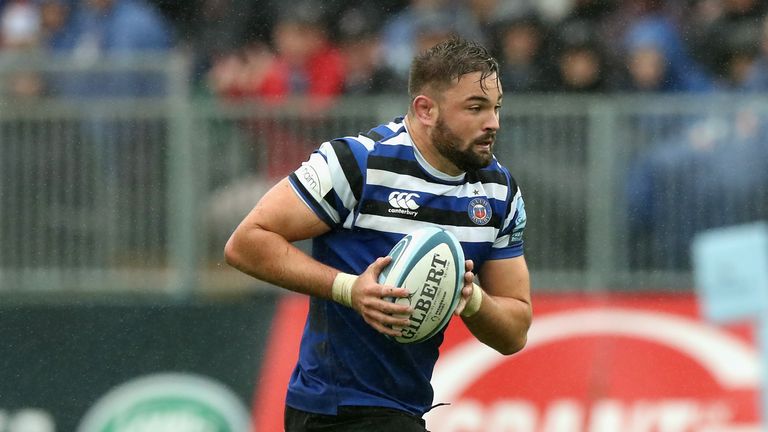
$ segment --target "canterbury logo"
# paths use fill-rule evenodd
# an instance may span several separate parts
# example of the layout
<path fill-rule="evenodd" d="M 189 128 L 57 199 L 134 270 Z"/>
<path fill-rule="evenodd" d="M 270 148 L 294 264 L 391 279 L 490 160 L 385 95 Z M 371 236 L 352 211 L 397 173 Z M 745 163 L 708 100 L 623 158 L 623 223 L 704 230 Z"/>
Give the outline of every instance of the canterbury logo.
<path fill-rule="evenodd" d="M 419 194 L 415 193 L 400 192 L 396 191 L 390 194 L 388 200 L 389 204 L 395 209 L 410 210 L 415 210 L 419 208 L 419 204 L 414 201 L 415 198 L 419 198 Z"/>

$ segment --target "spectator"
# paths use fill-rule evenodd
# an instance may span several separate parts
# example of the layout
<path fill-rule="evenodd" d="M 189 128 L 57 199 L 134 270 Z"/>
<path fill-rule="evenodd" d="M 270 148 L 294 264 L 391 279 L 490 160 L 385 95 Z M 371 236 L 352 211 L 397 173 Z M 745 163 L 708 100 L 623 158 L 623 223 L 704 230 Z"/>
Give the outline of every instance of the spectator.
<path fill-rule="evenodd" d="M 762 23 L 762 27 L 761 36 L 758 45 L 758 51 L 756 52 L 754 61 L 750 66 L 742 85 L 743 89 L 749 91 L 757 91 L 761 92 L 768 91 L 768 17 L 764 17 Z"/>
<path fill-rule="evenodd" d="M 72 42 L 67 39 L 73 36 L 69 23 L 71 16 L 71 5 L 69 0 L 38 0 L 40 9 L 40 21 L 42 37 L 42 44 L 48 49 L 54 51 L 61 51 L 65 50 L 67 46 L 71 46 Z"/>
<path fill-rule="evenodd" d="M 293 9 L 284 11 L 276 23 L 273 35 L 273 41 L 277 54 L 259 89 L 260 94 L 268 99 L 279 100 L 290 95 L 307 95 L 313 102 L 322 104 L 326 101 L 340 94 L 343 83 L 343 62 L 338 50 L 328 38 L 326 23 L 318 6 L 305 3 Z"/>
<path fill-rule="evenodd" d="M 213 93 L 226 99 L 235 100 L 259 97 L 258 89 L 263 81 L 269 68 L 275 60 L 275 56 L 267 44 L 254 41 L 228 53 L 222 53 L 215 59 L 212 67 L 208 72 L 208 86 Z"/>
<path fill-rule="evenodd" d="M 604 55 L 597 44 L 592 42 L 566 43 L 558 52 L 556 73 L 552 81 L 548 86 L 551 91 L 560 92 L 593 93 L 600 93 L 608 90 L 607 69 Z"/>
<path fill-rule="evenodd" d="M 36 4 L 25 0 L 14 0 L 7 4 L 4 8 L 0 9 L 0 48 L 6 51 L 11 51 L 22 50 L 36 47 L 40 38 L 40 13 Z"/>
<path fill-rule="evenodd" d="M 457 10 L 457 14 L 465 18 L 466 23 L 460 24 L 467 30 L 458 29 L 480 42 L 493 48 L 496 39 L 495 28 L 498 21 L 506 17 L 528 14 L 532 14 L 532 6 L 527 1 L 517 0 L 463 0 L 456 3 Z"/>
<path fill-rule="evenodd" d="M 275 54 L 270 54 L 261 43 L 252 44 L 243 62 L 229 57 L 222 60 L 212 71 L 213 86 L 216 91 L 230 99 L 255 98 L 271 103 L 281 103 L 292 97 L 309 97 L 309 110 L 318 112 L 328 107 L 342 91 L 344 82 L 344 61 L 338 49 L 331 41 L 319 5 L 311 2 L 302 2 L 294 7 L 283 11 L 274 24 L 272 38 Z M 236 69 L 231 75 L 241 77 L 231 82 L 222 82 L 219 67 L 222 63 L 226 69 Z"/>
<path fill-rule="evenodd" d="M 151 5 L 140 0 L 81 0 L 66 28 L 59 32 L 58 38 L 51 41 L 51 47 L 56 54 L 74 59 L 86 69 L 104 60 L 116 60 L 138 62 L 144 54 L 167 52 L 173 46 L 172 29 L 164 19 Z M 56 82 L 59 96 L 80 98 L 109 97 L 160 97 L 165 91 L 164 79 L 157 73 L 127 72 L 95 73 L 66 77 Z"/>
<path fill-rule="evenodd" d="M 592 44 L 604 54 L 612 53 L 613 44 L 616 39 L 614 16 L 618 6 L 616 0 L 573 0 L 571 8 L 568 12 L 555 26 L 557 30 L 555 36 L 560 46 L 573 45 L 581 45 Z"/>
<path fill-rule="evenodd" d="M 648 45 L 646 46 L 638 46 L 631 49 L 627 55 L 625 75 L 619 85 L 620 89 L 625 91 L 640 92 L 658 92 L 671 91 L 675 89 L 675 84 L 669 76 L 668 61 L 663 51 L 657 45 Z"/>
<path fill-rule="evenodd" d="M 618 86 L 621 90 L 628 91 L 661 92 L 695 92 L 714 90 L 714 82 L 690 57 L 678 34 L 674 25 L 664 15 L 649 15 L 632 24 L 625 37 L 624 70 Z"/>
<path fill-rule="evenodd" d="M 341 52 L 344 59 L 345 76 L 343 93 L 347 95 L 368 95 L 398 92 L 405 84 L 397 76 L 383 61 L 381 54 L 381 43 L 378 29 L 371 19 L 372 15 L 361 8 L 351 8 L 344 12 L 338 23 Z"/>
<path fill-rule="evenodd" d="M 413 44 L 414 53 L 423 52 L 435 45 L 450 37 L 451 35 L 456 33 L 456 30 L 452 23 L 452 19 L 449 13 L 445 11 L 432 12 L 420 14 L 414 22 L 414 28 L 415 30 Z"/>
<path fill-rule="evenodd" d="M 188 18 L 178 26 L 183 34 L 185 42 L 193 57 L 192 76 L 196 85 L 204 83 L 206 75 L 217 59 L 234 52 L 244 45 L 255 45 L 268 42 L 275 13 L 272 3 L 267 1 L 237 0 L 198 0 L 191 5 L 185 3 Z"/>
<path fill-rule="evenodd" d="M 262 149 L 256 154 L 265 156 L 269 179 L 283 177 L 297 163 L 304 159 L 314 144 L 311 136 L 307 136 L 316 122 L 321 122 L 324 114 L 342 93 L 345 79 L 344 59 L 338 49 L 330 40 L 320 4 L 309 1 L 303 1 L 290 9 L 285 9 L 274 24 L 272 40 L 274 47 L 274 53 L 261 43 L 252 44 L 245 50 L 246 56 L 231 55 L 221 60 L 215 65 L 210 74 L 211 86 L 217 94 L 229 101 L 257 100 L 268 105 L 279 105 L 295 101 L 300 101 L 291 115 L 275 118 L 260 117 L 242 125 L 253 146 Z M 296 129 L 294 115 L 299 117 L 304 127 Z M 256 166 L 262 165 L 262 160 L 256 160 Z"/>
<path fill-rule="evenodd" d="M 143 0 L 78 0 L 61 29 L 56 29 L 63 17 L 55 16 L 50 23 L 49 48 L 56 59 L 75 65 L 77 69 L 56 70 L 47 77 L 49 87 L 54 96 L 76 102 L 118 99 L 126 102 L 144 98 L 155 98 L 164 96 L 168 90 L 168 71 L 164 69 L 154 70 L 136 70 L 147 65 L 145 55 L 167 54 L 174 44 L 172 27 L 153 6 Z M 117 116 L 97 103 L 80 105 L 81 145 L 88 149 L 89 160 L 82 162 L 97 167 L 92 172 L 104 195 L 90 204 L 104 226 L 118 227 L 111 230 L 106 255 L 118 253 L 115 247 L 117 237 L 127 239 L 121 246 L 121 252 L 127 255 L 143 253 L 142 238 L 127 234 L 131 223 L 137 224 L 164 220 L 165 209 L 147 201 L 141 192 L 154 188 L 165 190 L 164 180 L 152 174 L 161 170 L 149 161 L 163 161 L 165 148 L 162 144 L 163 125 L 156 119 L 131 116 Z M 161 229 L 157 236 L 166 235 Z M 113 255 L 102 259 L 113 259 Z"/>
<path fill-rule="evenodd" d="M 12 56 L 12 60 L 24 61 L 25 57 L 40 50 L 41 31 L 39 10 L 36 4 L 23 0 L 16 0 L 8 3 L 0 12 L 0 53 L 4 52 Z M 9 96 L 15 98 L 31 98 L 41 96 L 44 91 L 44 83 L 40 72 L 24 68 L 11 68 L 7 73 L 0 73 L 0 96 Z"/>
<path fill-rule="evenodd" d="M 696 233 L 711 228 L 754 221 L 768 217 L 768 150 L 764 121 L 758 115 L 760 110 L 747 107 L 736 112 L 703 119 L 691 124 L 679 135 L 660 143 L 640 159 L 630 172 L 627 188 L 628 199 L 629 231 L 634 246 L 632 261 L 635 267 L 674 270 L 689 269 L 690 243 Z"/>
<path fill-rule="evenodd" d="M 760 34 L 755 34 L 755 29 L 748 27 L 744 27 L 736 30 L 727 35 L 727 40 L 723 42 L 723 48 L 724 52 L 722 53 L 724 64 L 722 70 L 722 75 L 718 77 L 718 88 L 722 90 L 739 91 L 748 89 L 751 71 L 754 70 L 758 55 Z"/>
<path fill-rule="evenodd" d="M 573 12 L 580 0 L 497 0 L 494 9 L 494 13 L 497 19 L 501 19 L 531 13 L 535 14 L 544 23 L 549 26 L 559 23 L 566 17 Z M 480 0 L 481 3 L 487 0 Z M 467 0 L 471 2 L 476 0 Z"/>
<path fill-rule="evenodd" d="M 515 93 L 543 91 L 547 89 L 546 75 L 551 73 L 548 69 L 547 59 L 549 55 L 546 45 L 547 41 L 546 31 L 543 25 L 536 15 L 530 13 L 523 15 L 510 17 L 497 23 L 498 54 L 501 70 L 501 75 L 505 76 L 505 86 L 507 90 Z"/>
<path fill-rule="evenodd" d="M 448 0 L 410 0 L 408 5 L 385 21 L 382 31 L 384 50 L 383 54 L 386 62 L 402 79 L 407 79 L 408 70 L 410 66 L 410 59 L 418 52 L 427 48 L 444 39 L 448 34 L 455 33 L 469 39 L 482 39 L 482 32 L 464 8 L 459 4 L 453 3 Z"/>
<path fill-rule="evenodd" d="M 692 30 L 694 44 L 691 48 L 692 55 L 701 64 L 705 66 L 711 74 L 727 80 L 735 46 L 749 40 L 752 44 L 759 40 L 763 18 L 767 8 L 762 0 L 721 0 L 719 8 L 712 11 L 702 19 L 696 22 Z"/>

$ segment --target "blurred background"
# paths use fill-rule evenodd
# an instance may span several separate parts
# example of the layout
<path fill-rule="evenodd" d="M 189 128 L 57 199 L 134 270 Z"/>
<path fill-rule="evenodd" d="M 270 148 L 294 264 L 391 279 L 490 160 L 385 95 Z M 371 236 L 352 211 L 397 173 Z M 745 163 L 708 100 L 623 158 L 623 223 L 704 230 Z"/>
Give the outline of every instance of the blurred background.
<path fill-rule="evenodd" d="M 270 186 L 297 167 L 324 140 L 361 131 L 406 112 L 407 69 L 412 55 L 455 33 L 485 43 L 500 61 L 505 98 L 496 155 L 520 183 L 527 204 L 526 255 L 531 270 L 536 314 L 528 349 L 512 358 L 478 357 L 489 368 L 460 387 L 440 384 L 468 373 L 446 361 L 436 372 L 437 394 L 453 404 L 437 410 L 434 431 L 609 432 L 759 431 L 762 368 L 755 331 L 750 324 L 712 325 L 699 312 L 689 250 L 695 235 L 709 229 L 764 220 L 768 215 L 768 2 L 759 0 L 0 0 L 0 432 L 113 431 L 279 430 L 286 373 L 290 373 L 303 321 L 304 300 L 237 273 L 222 262 L 223 245 L 236 225 Z M 472 343 L 459 321 L 447 332 L 444 357 Z"/>

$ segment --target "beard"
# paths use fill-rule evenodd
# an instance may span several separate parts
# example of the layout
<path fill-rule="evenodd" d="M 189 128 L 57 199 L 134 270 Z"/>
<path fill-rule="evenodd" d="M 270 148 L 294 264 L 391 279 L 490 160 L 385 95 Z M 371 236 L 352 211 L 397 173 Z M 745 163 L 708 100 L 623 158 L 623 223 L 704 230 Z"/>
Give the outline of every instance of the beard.
<path fill-rule="evenodd" d="M 466 149 L 462 150 L 464 142 L 449 128 L 442 118 L 438 118 L 435 128 L 431 134 L 431 139 L 435 147 L 440 154 L 454 164 L 456 167 L 465 172 L 474 171 L 488 166 L 491 162 L 493 158 L 492 153 L 493 143 L 490 148 L 491 152 L 487 153 L 479 153 L 475 151 L 475 145 L 495 138 L 495 132 L 487 133 L 476 139 L 471 141 Z"/>

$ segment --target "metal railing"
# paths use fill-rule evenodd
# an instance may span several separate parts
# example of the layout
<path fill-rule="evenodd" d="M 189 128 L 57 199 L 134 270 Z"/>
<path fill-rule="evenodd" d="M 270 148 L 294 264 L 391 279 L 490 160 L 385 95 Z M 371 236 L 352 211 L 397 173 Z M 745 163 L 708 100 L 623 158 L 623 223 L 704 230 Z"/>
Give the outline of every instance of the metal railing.
<path fill-rule="evenodd" d="M 223 264 L 222 248 L 230 232 L 268 187 L 297 166 L 321 141 L 364 130 L 405 111 L 407 101 L 397 97 L 340 100 L 322 113 L 306 111 L 300 99 L 279 107 L 191 99 L 184 61 L 154 62 L 167 79 L 163 98 L 29 98 L 0 97 L 0 292 L 13 294 L 60 293 L 162 293 L 182 298 L 200 293 L 259 286 Z M 768 102 L 759 96 L 636 97 L 528 96 L 506 95 L 496 155 L 511 171 L 522 188 L 529 217 L 525 246 L 535 288 L 584 290 L 689 289 L 692 283 L 687 249 L 693 234 L 704 229 L 768 217 Z"/>

